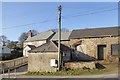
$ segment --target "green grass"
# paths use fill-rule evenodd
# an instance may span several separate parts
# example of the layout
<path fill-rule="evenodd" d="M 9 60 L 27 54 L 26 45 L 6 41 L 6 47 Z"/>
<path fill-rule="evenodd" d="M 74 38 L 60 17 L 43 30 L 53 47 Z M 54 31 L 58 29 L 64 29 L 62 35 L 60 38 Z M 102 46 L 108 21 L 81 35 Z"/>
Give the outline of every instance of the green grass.
<path fill-rule="evenodd" d="M 65 71 L 55 72 L 29 72 L 24 75 L 33 76 L 64 76 L 77 75 L 75 76 L 80 75 L 84 75 L 97 74 L 103 74 L 107 72 L 107 70 L 105 69 L 100 70 L 98 69 L 94 69 L 90 70 L 86 69 L 87 70 L 69 70 L 67 71 L 63 70 Z"/>

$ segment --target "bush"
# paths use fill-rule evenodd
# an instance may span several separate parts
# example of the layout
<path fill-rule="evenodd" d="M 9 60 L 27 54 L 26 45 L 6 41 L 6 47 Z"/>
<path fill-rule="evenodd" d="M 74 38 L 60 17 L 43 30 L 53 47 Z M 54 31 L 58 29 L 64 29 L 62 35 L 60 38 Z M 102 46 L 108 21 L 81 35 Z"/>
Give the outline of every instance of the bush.
<path fill-rule="evenodd" d="M 22 51 L 18 50 L 19 51 L 12 51 L 11 54 L 3 54 L 2 56 L 2 60 L 9 60 L 14 59 L 20 57 L 24 56 L 23 55 Z"/>

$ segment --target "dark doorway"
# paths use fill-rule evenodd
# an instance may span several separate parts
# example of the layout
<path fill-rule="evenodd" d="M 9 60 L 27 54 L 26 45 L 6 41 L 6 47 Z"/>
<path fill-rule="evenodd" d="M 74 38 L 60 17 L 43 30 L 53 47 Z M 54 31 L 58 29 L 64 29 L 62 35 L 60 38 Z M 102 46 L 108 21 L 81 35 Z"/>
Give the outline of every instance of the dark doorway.
<path fill-rule="evenodd" d="M 98 56 L 97 54 L 98 60 L 104 60 L 104 56 L 106 52 L 106 45 L 98 45 Z"/>

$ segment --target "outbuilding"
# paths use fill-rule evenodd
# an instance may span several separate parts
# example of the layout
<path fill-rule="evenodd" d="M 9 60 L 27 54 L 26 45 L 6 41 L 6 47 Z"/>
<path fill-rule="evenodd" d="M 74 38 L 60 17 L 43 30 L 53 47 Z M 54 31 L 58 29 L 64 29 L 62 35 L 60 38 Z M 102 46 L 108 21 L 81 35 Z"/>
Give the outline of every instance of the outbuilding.
<path fill-rule="evenodd" d="M 28 63 L 28 71 L 33 72 L 55 72 L 57 71 L 58 63 L 58 45 L 57 47 L 58 43 L 56 42 L 50 41 L 34 49 L 29 51 L 30 53 L 29 52 Z M 62 44 L 61 45 L 61 55 L 62 63 L 66 62 L 71 60 L 70 48 Z"/>

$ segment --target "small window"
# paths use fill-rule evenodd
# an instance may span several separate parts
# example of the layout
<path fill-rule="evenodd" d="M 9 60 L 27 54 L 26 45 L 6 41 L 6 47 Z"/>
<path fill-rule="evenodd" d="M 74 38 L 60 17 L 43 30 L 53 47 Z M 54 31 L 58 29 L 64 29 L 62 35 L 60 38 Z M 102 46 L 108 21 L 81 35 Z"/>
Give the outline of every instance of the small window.
<path fill-rule="evenodd" d="M 112 44 L 111 47 L 111 51 L 112 49 L 111 55 L 117 55 L 115 56 L 119 55 L 120 48 L 120 44 Z"/>

